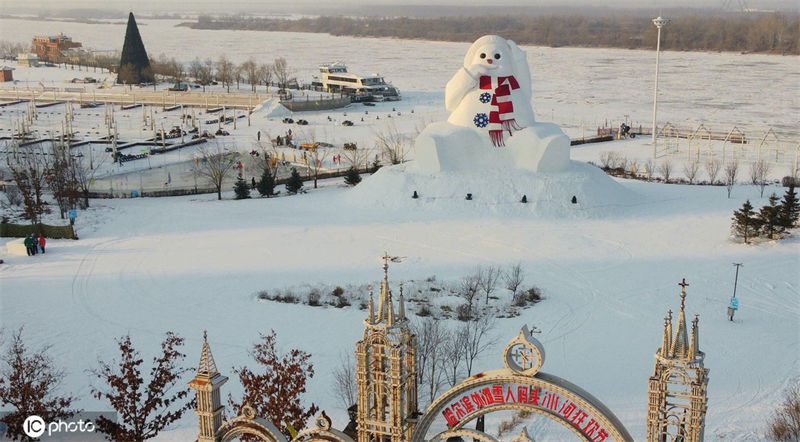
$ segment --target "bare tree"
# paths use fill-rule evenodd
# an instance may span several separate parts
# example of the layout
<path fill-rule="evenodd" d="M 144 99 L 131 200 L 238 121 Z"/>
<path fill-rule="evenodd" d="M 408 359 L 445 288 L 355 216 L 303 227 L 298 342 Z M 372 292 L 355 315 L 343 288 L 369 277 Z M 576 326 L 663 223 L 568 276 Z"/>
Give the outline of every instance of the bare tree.
<path fill-rule="evenodd" d="M 504 274 L 504 281 L 508 290 L 511 291 L 513 298 L 516 299 L 519 288 L 524 282 L 524 272 L 522 268 L 521 263 L 517 263 L 509 268 Z"/>
<path fill-rule="evenodd" d="M 86 155 L 78 155 L 72 158 L 72 167 L 71 172 L 76 183 L 79 192 L 82 197 L 81 209 L 85 209 L 89 207 L 89 194 L 92 183 L 93 184 L 95 176 L 99 168 L 106 162 L 109 157 L 104 155 L 97 159 L 94 158 L 91 151 L 88 160 Z"/>
<path fill-rule="evenodd" d="M 275 58 L 272 68 L 277 83 L 281 93 L 288 88 L 292 73 L 289 67 L 287 61 L 283 57 Z"/>
<path fill-rule="evenodd" d="M 658 169 L 661 174 L 663 177 L 665 182 L 669 182 L 670 177 L 672 169 L 672 164 L 671 159 L 667 158 L 659 165 Z"/>
<path fill-rule="evenodd" d="M 358 148 L 357 143 L 345 143 L 345 148 L 342 154 L 345 160 L 345 163 L 349 165 L 356 170 L 358 170 L 362 167 L 366 168 L 368 160 L 369 153 L 366 149 Z"/>
<path fill-rule="evenodd" d="M 655 172 L 656 168 L 654 159 L 650 158 L 649 158 L 645 161 L 644 168 L 645 172 L 648 181 L 651 181 Z"/>
<path fill-rule="evenodd" d="M 464 358 L 466 350 L 466 345 L 468 337 L 467 327 L 461 327 L 447 331 L 444 340 L 445 344 L 441 352 L 444 368 L 446 370 L 447 382 L 451 387 L 456 385 L 461 377 L 464 364 Z"/>
<path fill-rule="evenodd" d="M 725 183 L 727 190 L 727 195 L 730 199 L 731 192 L 734 185 L 735 185 L 738 172 L 738 167 L 739 165 L 737 160 L 734 160 L 725 165 L 724 173 Z"/>
<path fill-rule="evenodd" d="M 463 352 L 464 361 L 467 372 L 467 376 L 471 376 L 474 363 L 478 356 L 493 344 L 493 340 L 490 338 L 489 334 L 493 328 L 493 323 L 490 315 L 481 315 L 471 321 L 464 323 L 460 326 L 464 335 Z"/>
<path fill-rule="evenodd" d="M 463 313 L 459 313 L 459 320 L 469 320 L 475 316 L 474 305 L 475 299 L 479 293 L 481 284 L 479 276 L 476 274 L 471 274 L 462 278 L 458 289 L 458 293 L 466 302 L 465 310 Z"/>
<path fill-rule="evenodd" d="M 0 406 L 11 410 L 0 415 L 0 421 L 6 425 L 5 436 L 13 440 L 19 439 L 28 440 L 23 433 L 23 423 L 30 415 L 36 415 L 49 422 L 58 419 L 67 419 L 77 412 L 70 408 L 75 398 L 70 396 L 57 396 L 56 391 L 64 377 L 64 371 L 55 367 L 48 353 L 49 346 L 33 353 L 26 346 L 22 337 L 22 328 L 12 334 L 9 347 L 0 359 L 3 365 L 0 369 Z"/>
<path fill-rule="evenodd" d="M 50 165 L 49 156 L 40 143 L 23 146 L 15 141 L 6 157 L 6 163 L 12 179 L 21 193 L 25 210 L 25 216 L 34 224 L 38 222 L 41 216 L 47 209 L 43 201 L 45 178 Z"/>
<path fill-rule="evenodd" d="M 203 87 L 204 93 L 207 85 L 210 85 L 213 81 L 215 71 L 214 67 L 215 65 L 212 59 L 206 59 L 203 63 L 199 75 L 198 80 Z"/>
<path fill-rule="evenodd" d="M 391 123 L 375 133 L 375 140 L 376 146 L 381 152 L 384 159 L 393 165 L 403 163 L 407 154 L 410 150 L 411 142 L 410 138 L 404 134 L 400 133 L 395 124 Z"/>
<path fill-rule="evenodd" d="M 189 65 L 188 70 L 188 75 L 196 81 L 200 82 L 201 73 L 204 68 L 203 64 L 197 56 Z"/>
<path fill-rule="evenodd" d="M 240 88 L 240 82 L 242 81 L 243 77 L 243 70 L 241 66 L 242 65 L 238 65 L 234 64 L 233 67 L 233 78 L 234 78 L 236 82 L 236 87 L 238 91 Z"/>
<path fill-rule="evenodd" d="M 600 154 L 599 158 L 603 169 L 616 169 L 620 163 L 621 157 L 619 153 L 612 151 L 608 151 Z"/>
<path fill-rule="evenodd" d="M 356 404 L 357 396 L 356 371 L 355 362 L 351 352 L 347 352 L 340 355 L 340 362 L 339 366 L 334 368 L 333 373 L 334 378 L 333 389 L 339 400 L 341 405 L 346 409 Z"/>
<path fill-rule="evenodd" d="M 493 293 L 501 276 L 501 271 L 499 267 L 490 265 L 485 267 L 479 266 L 476 272 L 478 276 L 480 289 L 486 296 L 486 304 L 488 305 L 490 295 Z"/>
<path fill-rule="evenodd" d="M 269 92 L 269 87 L 272 80 L 274 70 L 272 64 L 261 64 L 258 70 L 260 82 L 262 82 L 265 86 L 265 92 Z"/>
<path fill-rule="evenodd" d="M 323 165 L 330 153 L 329 149 L 321 147 L 316 134 L 316 131 L 312 130 L 305 134 L 300 134 L 299 138 L 307 140 L 307 143 L 316 146 L 304 152 L 304 156 L 303 156 L 310 175 L 313 175 L 314 183 L 314 188 L 318 188 L 318 178 L 323 169 Z"/>
<path fill-rule="evenodd" d="M 179 62 L 174 58 L 171 58 L 167 64 L 167 75 L 170 76 L 175 83 L 182 81 L 185 77 L 185 70 L 183 64 Z"/>
<path fill-rule="evenodd" d="M 706 171 L 709 177 L 709 182 L 713 185 L 716 181 L 718 175 L 721 169 L 722 165 L 721 161 L 718 159 L 711 159 L 705 163 Z"/>
<path fill-rule="evenodd" d="M 416 354 L 417 370 L 417 382 L 420 387 L 426 389 L 429 403 L 433 401 L 439 392 L 443 370 L 442 369 L 442 346 L 446 344 L 446 336 L 447 330 L 441 325 L 441 321 L 428 317 L 423 320 L 421 324 L 415 324 L 414 329 L 414 333 L 417 337 L 417 350 Z"/>
<path fill-rule="evenodd" d="M 618 158 L 618 163 L 617 161 L 616 169 L 623 173 L 626 172 L 629 162 L 628 158 L 625 156 L 620 155 Z"/>
<path fill-rule="evenodd" d="M 769 173 L 771 167 L 770 163 L 763 159 L 759 159 L 751 164 L 750 175 L 752 184 L 759 185 L 760 191 L 760 196 L 763 197 L 764 189 L 767 183 L 767 177 Z"/>
<path fill-rule="evenodd" d="M 240 65 L 239 68 L 248 83 L 250 84 L 252 92 L 256 92 L 256 87 L 260 82 L 259 71 L 259 67 L 255 60 L 251 57 Z"/>
<path fill-rule="evenodd" d="M 320 174 L 323 169 L 323 164 L 327 159 L 330 153 L 330 152 L 327 148 L 317 147 L 312 149 L 308 156 L 309 168 L 313 174 L 314 178 L 314 188 L 317 188 L 317 184 L 318 180 Z"/>
<path fill-rule="evenodd" d="M 47 177 L 46 181 L 58 205 L 60 213 L 61 219 L 65 219 L 69 209 L 76 207 L 78 196 L 78 184 L 76 180 L 73 159 L 68 146 L 64 142 L 51 142 L 51 150 L 50 154 L 52 158 L 51 165 L 47 172 Z"/>
<path fill-rule="evenodd" d="M 773 416 L 768 425 L 768 435 L 773 441 L 788 442 L 795 442 L 800 440 L 800 384 L 796 379 L 787 391 L 783 402 L 776 409 Z"/>
<path fill-rule="evenodd" d="M 689 183 L 689 184 L 693 184 L 696 178 L 700 168 L 699 162 L 695 160 L 691 160 L 683 164 L 683 170 L 686 177 Z"/>
<path fill-rule="evenodd" d="M 229 93 L 231 84 L 234 79 L 235 75 L 235 66 L 225 55 L 221 55 L 216 64 L 216 70 L 217 78 L 227 90 Z"/>
<path fill-rule="evenodd" d="M 640 165 L 636 159 L 630 159 L 628 162 L 628 169 L 631 175 L 635 177 L 638 175 Z"/>
<path fill-rule="evenodd" d="M 221 200 L 221 191 L 225 179 L 229 177 L 233 172 L 237 165 L 236 159 L 238 155 L 236 152 L 232 152 L 218 143 L 214 143 L 214 148 L 209 148 L 205 146 L 198 148 L 199 157 L 196 158 L 194 166 L 194 172 L 201 177 L 205 178 L 217 191 L 219 200 Z"/>

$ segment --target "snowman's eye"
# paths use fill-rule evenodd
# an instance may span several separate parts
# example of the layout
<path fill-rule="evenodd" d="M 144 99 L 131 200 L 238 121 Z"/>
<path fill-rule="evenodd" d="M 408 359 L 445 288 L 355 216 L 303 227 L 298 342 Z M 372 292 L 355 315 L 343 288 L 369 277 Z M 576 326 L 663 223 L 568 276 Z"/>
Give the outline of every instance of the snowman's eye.
<path fill-rule="evenodd" d="M 486 54 L 485 53 L 481 53 L 480 56 L 481 60 L 482 59 L 486 58 Z"/>
<path fill-rule="evenodd" d="M 499 53 L 495 53 L 494 56 L 495 59 L 498 60 L 502 57 L 501 56 Z"/>

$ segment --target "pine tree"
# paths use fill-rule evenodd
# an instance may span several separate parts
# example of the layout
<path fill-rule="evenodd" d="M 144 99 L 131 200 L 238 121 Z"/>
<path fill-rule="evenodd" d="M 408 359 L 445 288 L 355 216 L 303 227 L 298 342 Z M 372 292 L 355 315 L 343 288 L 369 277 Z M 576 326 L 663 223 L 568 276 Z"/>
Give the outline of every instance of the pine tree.
<path fill-rule="evenodd" d="M 123 336 L 118 341 L 121 357 L 118 367 L 99 360 L 100 368 L 92 370 L 92 374 L 106 384 L 107 389 L 103 390 L 90 387 L 92 396 L 97 399 L 106 399 L 117 413 L 117 420 L 112 420 L 102 416 L 95 422 L 98 431 L 106 434 L 110 440 L 121 441 L 141 441 L 153 438 L 171 423 L 180 419 L 183 414 L 194 405 L 194 400 L 188 399 L 189 390 L 181 380 L 184 374 L 192 370 L 179 365 L 186 356 L 178 350 L 185 340 L 169 331 L 161 345 L 162 353 L 159 357 L 153 359 L 153 366 L 149 371 L 151 378 L 147 383 L 142 376 L 142 366 L 143 360 L 132 344 L 129 336 Z M 178 385 L 182 386 L 174 389 Z"/>
<path fill-rule="evenodd" d="M 756 213 L 753 211 L 753 207 L 748 199 L 743 205 L 741 209 L 734 212 L 732 220 L 733 219 L 732 229 L 735 236 L 743 238 L 745 243 L 749 243 L 751 238 L 756 235 L 760 228 L 760 220 Z"/>
<path fill-rule="evenodd" d="M 348 170 L 344 180 L 347 185 L 354 186 L 361 182 L 362 178 L 358 172 L 354 167 L 350 167 Z"/>
<path fill-rule="evenodd" d="M 121 55 L 117 79 L 117 84 L 135 84 L 154 81 L 154 77 L 151 66 L 132 11 L 129 15 L 123 47 Z"/>
<path fill-rule="evenodd" d="M 784 230 L 780 223 L 780 207 L 778 204 L 778 197 L 773 193 L 769 199 L 769 205 L 763 206 L 759 212 L 758 216 L 761 224 L 761 231 L 764 236 L 770 239 L 778 239 Z"/>
<path fill-rule="evenodd" d="M 258 182 L 256 187 L 260 195 L 263 196 L 270 197 L 276 194 L 274 190 L 275 186 L 275 180 L 269 168 L 265 167 L 264 171 L 259 182 Z"/>
<path fill-rule="evenodd" d="M 288 182 L 285 185 L 286 189 L 288 193 L 295 194 L 301 191 L 303 186 L 303 182 L 302 178 L 296 169 L 297 168 L 292 168 L 291 175 Z"/>
<path fill-rule="evenodd" d="M 275 332 L 271 331 L 268 335 L 261 335 L 262 341 L 254 345 L 252 355 L 263 371 L 257 373 L 244 366 L 234 370 L 244 388 L 244 394 L 240 403 L 235 402 L 229 394 L 229 403 L 236 414 L 240 413 L 242 406 L 247 403 L 254 408 L 257 416 L 263 417 L 277 426 L 283 434 L 289 434 L 289 426 L 297 430 L 305 427 L 306 421 L 318 411 L 318 407 L 312 403 L 308 409 L 304 408 L 301 402 L 301 394 L 306 392 L 306 384 L 314 375 L 313 366 L 310 362 L 310 354 L 295 348 L 282 355 L 277 353 Z"/>
<path fill-rule="evenodd" d="M 798 225 L 800 214 L 800 204 L 798 201 L 797 195 L 794 184 L 792 183 L 787 190 L 782 199 L 779 211 L 779 224 L 786 230 L 790 229 Z"/>
<path fill-rule="evenodd" d="M 243 178 L 241 174 L 240 174 L 237 179 L 235 183 L 234 189 L 235 193 L 235 199 L 239 200 L 240 199 L 246 199 L 250 198 L 250 188 L 247 183 Z"/>
<path fill-rule="evenodd" d="M 6 408 L 7 412 L 0 414 L 0 422 L 6 425 L 5 436 L 12 440 L 30 440 L 23 434 L 23 423 L 30 415 L 36 415 L 49 422 L 59 419 L 68 419 L 77 411 L 69 409 L 75 398 L 68 396 L 56 396 L 55 391 L 64 377 L 64 371 L 55 367 L 45 348 L 37 352 L 32 352 L 25 346 L 21 330 L 12 334 L 9 347 L 0 359 L 4 366 L 0 370 L 0 406 Z"/>

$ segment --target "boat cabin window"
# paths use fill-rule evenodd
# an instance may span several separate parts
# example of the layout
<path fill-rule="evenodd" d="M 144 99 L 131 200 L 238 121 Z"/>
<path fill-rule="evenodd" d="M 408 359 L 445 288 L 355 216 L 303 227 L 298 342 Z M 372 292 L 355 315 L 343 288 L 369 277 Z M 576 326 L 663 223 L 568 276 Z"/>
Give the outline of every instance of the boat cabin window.
<path fill-rule="evenodd" d="M 371 77 L 367 78 L 363 78 L 361 83 L 367 86 L 377 85 L 381 85 L 385 84 L 384 79 L 381 77 Z"/>

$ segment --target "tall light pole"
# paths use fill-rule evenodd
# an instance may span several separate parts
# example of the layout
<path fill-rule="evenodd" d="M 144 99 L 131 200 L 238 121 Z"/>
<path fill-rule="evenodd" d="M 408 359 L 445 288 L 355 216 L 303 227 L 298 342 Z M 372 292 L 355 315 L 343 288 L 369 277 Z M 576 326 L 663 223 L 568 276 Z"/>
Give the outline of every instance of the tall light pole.
<path fill-rule="evenodd" d="M 659 65 L 660 43 L 661 28 L 667 24 L 670 21 L 660 16 L 652 20 L 654 25 L 658 28 L 657 40 L 656 65 L 654 93 L 653 122 L 652 127 L 652 141 L 654 148 L 654 158 L 656 157 L 657 151 L 657 119 L 656 121 L 657 109 L 658 83 Z"/>
<path fill-rule="evenodd" d="M 738 281 L 738 277 L 739 269 L 743 264 L 739 263 L 732 263 L 736 268 L 735 280 L 734 285 L 733 296 L 731 297 L 730 304 L 728 308 L 728 314 L 730 321 L 733 321 L 734 315 L 736 310 L 738 310 L 738 300 L 736 297 L 736 289 Z"/>

